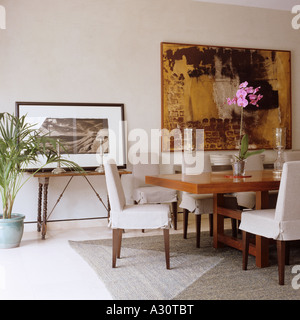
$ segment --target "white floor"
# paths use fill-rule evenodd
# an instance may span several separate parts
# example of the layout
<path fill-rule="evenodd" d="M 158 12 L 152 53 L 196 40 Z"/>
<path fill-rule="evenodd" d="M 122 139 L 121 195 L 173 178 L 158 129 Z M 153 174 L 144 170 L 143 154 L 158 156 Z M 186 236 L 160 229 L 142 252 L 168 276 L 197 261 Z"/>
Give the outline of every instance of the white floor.
<path fill-rule="evenodd" d="M 110 294 L 102 282 L 87 264 L 68 244 L 68 240 L 84 240 L 106 238 L 111 238 L 111 231 L 107 226 L 107 219 L 100 219 L 98 220 L 92 220 L 76 222 L 56 222 L 48 223 L 48 228 L 46 240 L 41 240 L 35 224 L 26 224 L 22 241 L 20 247 L 12 249 L 0 249 L 0 300 L 53 300 L 94 300 L 92 299 L 103 300 L 112 299 Z M 160 230 L 146 231 L 145 235 L 139 230 L 134 231 L 126 231 L 123 237 L 138 236 L 147 236 L 162 232 Z M 189 223 L 189 231 L 195 232 L 194 223 L 194 216 L 191 215 Z M 178 221 L 178 231 L 171 230 L 172 233 L 176 232 L 182 234 L 182 221 Z M 202 230 L 207 230 L 208 226 L 207 219 L 202 219 Z"/>

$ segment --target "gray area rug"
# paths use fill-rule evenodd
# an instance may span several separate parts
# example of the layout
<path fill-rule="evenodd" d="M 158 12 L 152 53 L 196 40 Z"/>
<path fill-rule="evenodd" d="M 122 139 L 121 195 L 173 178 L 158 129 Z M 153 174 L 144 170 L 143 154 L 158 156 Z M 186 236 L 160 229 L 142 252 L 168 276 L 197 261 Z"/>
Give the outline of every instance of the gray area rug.
<path fill-rule="evenodd" d="M 261 269 L 255 266 L 255 257 L 249 256 L 248 271 L 242 271 L 242 252 L 228 247 L 216 250 L 212 246 L 212 239 L 207 232 L 202 232 L 201 237 L 201 248 L 195 248 L 195 235 L 190 233 L 188 239 L 184 240 L 181 234 L 170 235 L 171 265 L 171 270 L 165 270 L 163 236 L 144 236 L 132 238 L 124 238 L 122 243 L 121 258 L 117 260 L 117 268 L 111 269 L 111 239 L 86 241 L 69 241 L 70 245 L 94 270 L 116 300 L 242 300 L 300 300 L 300 289 L 294 289 L 291 284 L 293 279 L 298 274 L 292 273 L 292 267 L 300 264 L 300 248 L 291 248 L 290 266 L 286 266 L 286 277 L 284 286 L 278 286 L 278 271 L 276 257 L 276 248 L 270 248 L 270 267 Z M 295 278 L 294 283 L 300 287 L 300 281 Z"/>

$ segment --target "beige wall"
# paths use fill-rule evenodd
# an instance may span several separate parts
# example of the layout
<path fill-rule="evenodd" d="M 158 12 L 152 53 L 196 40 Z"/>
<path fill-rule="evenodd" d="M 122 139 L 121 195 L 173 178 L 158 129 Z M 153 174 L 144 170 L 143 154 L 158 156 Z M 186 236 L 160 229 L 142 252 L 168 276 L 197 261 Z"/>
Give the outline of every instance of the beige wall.
<path fill-rule="evenodd" d="M 161 41 L 227 46 L 292 50 L 293 149 L 300 149 L 300 126 L 296 126 L 300 119 L 300 90 L 296 90 L 300 83 L 300 30 L 292 30 L 291 21 L 293 15 L 289 12 L 195 2 L 191 0 L 0 0 L 0 4 L 6 8 L 7 22 L 6 30 L 0 30 L 0 111 L 14 112 L 14 101 L 61 101 L 84 102 L 113 102 L 125 104 L 125 116 L 128 121 L 128 130 L 138 127 L 145 128 L 149 133 L 151 128 L 160 128 L 161 105 L 160 86 L 160 45 Z M 88 188 L 81 184 L 76 180 L 52 216 L 53 219 L 101 215 L 105 214 Z M 16 209 L 26 210 L 27 220 L 35 220 L 37 182 L 32 180 L 17 200 Z M 87 191 L 88 204 L 74 203 L 75 196 L 81 197 Z M 54 194 L 60 194 L 60 183 L 56 183 L 50 191 Z M 97 186 L 104 195 L 103 181 L 96 181 Z M 32 202 L 27 201 L 31 196 Z"/>

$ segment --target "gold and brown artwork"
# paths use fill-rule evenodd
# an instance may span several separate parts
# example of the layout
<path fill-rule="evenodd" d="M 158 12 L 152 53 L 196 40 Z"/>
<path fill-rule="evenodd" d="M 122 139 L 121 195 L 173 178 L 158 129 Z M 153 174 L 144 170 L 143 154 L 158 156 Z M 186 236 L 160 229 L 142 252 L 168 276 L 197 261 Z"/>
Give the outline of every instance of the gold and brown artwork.
<path fill-rule="evenodd" d="M 273 140 L 273 128 L 286 127 L 287 133 L 286 149 L 291 148 L 291 70 L 290 65 L 291 51 L 237 48 L 169 43 L 161 43 L 162 98 L 162 128 L 171 133 L 173 129 L 180 129 L 183 135 L 184 128 L 204 129 L 205 137 L 204 150 L 233 150 L 238 147 L 240 136 L 240 126 L 241 106 L 227 104 L 227 97 L 234 97 L 240 83 L 247 81 L 253 88 L 260 87 L 259 93 L 264 96 L 259 102 L 259 107 L 249 104 L 244 109 L 244 132 L 249 135 L 249 149 L 270 149 L 274 147 Z M 162 139 L 162 151 L 181 151 L 180 147 L 174 147 L 174 139 L 170 139 L 170 135 L 164 135 Z"/>

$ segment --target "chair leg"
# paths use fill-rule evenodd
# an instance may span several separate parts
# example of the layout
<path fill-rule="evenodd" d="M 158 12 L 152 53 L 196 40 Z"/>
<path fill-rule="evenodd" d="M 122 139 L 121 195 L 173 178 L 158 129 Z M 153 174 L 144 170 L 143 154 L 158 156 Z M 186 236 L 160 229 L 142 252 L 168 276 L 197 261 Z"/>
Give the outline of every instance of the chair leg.
<path fill-rule="evenodd" d="M 119 240 L 119 229 L 113 229 L 112 232 L 112 268 L 115 268 L 116 266 L 116 261 L 118 252 Z"/>
<path fill-rule="evenodd" d="M 200 242 L 201 226 L 201 214 L 197 214 L 195 215 L 196 221 L 196 247 L 199 248 L 200 248 Z"/>
<path fill-rule="evenodd" d="M 174 230 L 177 230 L 177 202 L 172 202 L 172 210 L 173 216 L 174 226 Z"/>
<path fill-rule="evenodd" d="M 286 258 L 285 251 L 285 242 L 283 241 L 277 240 L 277 246 L 278 264 L 279 283 L 280 285 L 284 285 L 285 264 Z"/>
<path fill-rule="evenodd" d="M 169 237 L 169 229 L 163 229 L 164 237 L 165 252 L 166 268 L 169 269 L 170 269 L 170 254 Z"/>
<path fill-rule="evenodd" d="M 209 224 L 210 236 L 213 236 L 213 214 L 209 214 Z"/>
<path fill-rule="evenodd" d="M 121 248 L 122 238 L 123 230 L 121 229 L 119 229 L 118 240 L 118 245 L 117 258 L 120 259 Z"/>
<path fill-rule="evenodd" d="M 187 237 L 188 220 L 189 211 L 187 209 L 183 209 L 183 238 L 186 239 Z"/>
<path fill-rule="evenodd" d="M 242 243 L 243 261 L 243 270 L 247 270 L 248 259 L 249 247 L 249 233 L 242 231 Z"/>
<path fill-rule="evenodd" d="M 285 242 L 285 265 L 289 265 L 290 263 L 289 264 L 290 256 L 290 242 Z"/>

